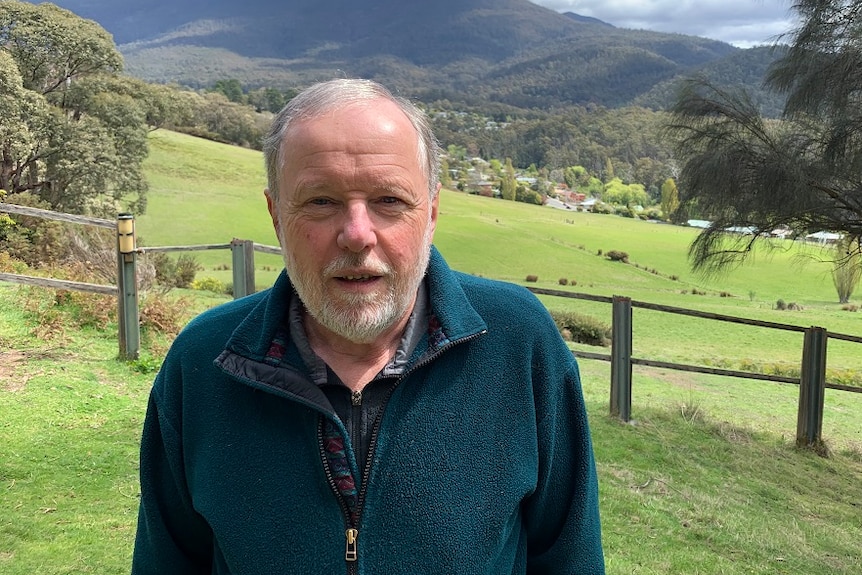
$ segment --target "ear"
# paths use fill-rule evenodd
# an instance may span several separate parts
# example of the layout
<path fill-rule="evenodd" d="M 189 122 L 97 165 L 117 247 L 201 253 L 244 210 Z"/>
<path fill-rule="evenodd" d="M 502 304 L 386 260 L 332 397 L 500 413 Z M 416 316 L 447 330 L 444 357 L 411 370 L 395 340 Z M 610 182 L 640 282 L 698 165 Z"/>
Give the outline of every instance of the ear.
<path fill-rule="evenodd" d="M 439 205 L 440 191 L 443 185 L 439 183 L 437 185 L 437 190 L 431 203 L 431 209 L 430 222 L 432 237 L 433 239 L 433 234 L 436 230 L 436 226 L 438 217 Z"/>
<path fill-rule="evenodd" d="M 268 188 L 263 191 L 267 202 L 267 207 L 270 215 L 275 233 L 280 242 L 281 235 L 279 229 L 279 219 L 278 214 L 277 201 L 273 199 L 269 189 Z"/>

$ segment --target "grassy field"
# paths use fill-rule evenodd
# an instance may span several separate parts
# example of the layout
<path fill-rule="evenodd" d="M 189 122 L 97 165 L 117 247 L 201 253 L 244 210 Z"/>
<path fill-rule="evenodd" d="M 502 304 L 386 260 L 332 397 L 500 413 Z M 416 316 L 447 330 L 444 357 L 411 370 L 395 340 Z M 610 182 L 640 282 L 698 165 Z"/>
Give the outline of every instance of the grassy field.
<path fill-rule="evenodd" d="M 749 264 L 709 281 L 691 274 L 686 258 L 687 247 L 696 234 L 694 229 L 611 216 L 567 211 L 442 191 L 439 223 L 434 242 L 455 270 L 523 284 L 527 275 L 538 275 L 538 287 L 559 288 L 560 277 L 577 282 L 566 290 L 606 296 L 621 295 L 644 301 L 806 327 L 817 324 L 837 333 L 862 334 L 862 314 L 843 311 L 837 300 L 825 254 L 820 247 L 791 242 L 777 243 L 775 251 L 760 250 Z M 138 232 L 148 246 L 226 243 L 235 237 L 270 245 L 277 244 L 262 191 L 266 186 L 260 153 L 157 130 L 151 137 L 151 153 L 146 166 L 151 185 L 148 213 L 137 221 Z M 639 310 L 634 313 L 634 355 L 659 360 L 736 367 L 751 365 L 775 370 L 797 368 L 801 360 L 802 334 L 748 327 Z M 835 370 L 862 370 L 862 347 L 833 339 L 829 345 L 829 364 Z M 229 251 L 195 252 L 204 268 L 197 276 L 231 282 Z M 610 305 L 543 296 L 546 305 L 553 309 L 575 309 L 610 323 Z M 281 267 L 279 256 L 256 254 L 258 288 L 270 285 Z M 597 254 L 619 249 L 630 254 L 630 265 L 614 262 Z M 799 304 L 802 309 L 791 311 L 773 309 L 778 299 Z"/>
<path fill-rule="evenodd" d="M 633 424 L 624 424 L 608 416 L 609 364 L 583 359 L 581 367 L 598 462 L 608 574 L 763 574 L 848 575 L 862 573 L 862 395 L 827 389 L 824 431 L 830 458 L 794 448 L 798 388 L 794 386 L 643 368 L 634 369 Z M 0 574 L 127 574 L 137 510 L 137 446 L 147 395 L 158 359 L 148 353 L 140 362 L 117 362 L 116 329 L 45 329 L 21 301 L 35 296 L 28 289 L 0 283 Z M 709 282 L 688 272 L 684 254 L 694 230 L 612 217 L 566 212 L 444 192 L 436 243 L 453 267 L 467 272 L 522 283 L 527 274 L 538 274 L 540 287 L 557 288 L 560 277 L 578 281 L 567 290 L 604 295 L 621 294 L 641 300 L 805 326 L 822 325 L 831 331 L 858 334 L 862 314 L 840 310 L 825 265 L 811 258 L 819 254 L 798 244 Z M 224 243 L 235 237 L 275 244 L 263 197 L 263 168 L 257 153 L 159 131 L 154 133 L 147 170 L 152 188 L 148 214 L 138 220 L 138 231 L 148 246 Z M 635 356 L 712 365 L 797 365 L 801 357 L 801 335 L 635 310 Z M 829 367 L 862 371 L 860 345 L 829 341 Z M 610 321 L 610 305 L 546 296 L 548 307 L 573 309 Z M 229 281 L 231 272 L 216 268 L 231 262 L 228 252 L 199 252 L 205 275 Z M 272 281 L 280 260 L 257 257 L 259 287 Z M 597 255 L 598 250 L 627 250 L 632 264 L 615 263 Z M 801 311 L 778 311 L 772 307 L 778 298 L 801 304 Z M 212 305 L 224 299 L 198 293 L 195 307 Z"/>

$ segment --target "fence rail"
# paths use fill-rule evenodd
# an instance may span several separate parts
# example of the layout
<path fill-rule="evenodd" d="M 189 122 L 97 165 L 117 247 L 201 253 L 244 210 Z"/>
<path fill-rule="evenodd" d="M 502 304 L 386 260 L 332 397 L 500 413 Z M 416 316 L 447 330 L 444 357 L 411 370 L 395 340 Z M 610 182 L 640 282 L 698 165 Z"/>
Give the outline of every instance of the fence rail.
<path fill-rule="evenodd" d="M 5 273 L 0 273 L 0 281 L 8 282 L 33 286 L 72 290 L 116 296 L 119 290 L 114 286 L 109 286 L 98 284 L 94 284 L 40 277 Z"/>
<path fill-rule="evenodd" d="M 810 328 L 789 324 L 757 320 L 659 304 L 631 300 L 631 306 L 650 310 L 760 327 L 804 333 Z M 800 378 L 700 366 L 642 359 L 631 357 L 633 364 L 684 371 L 794 384 L 800 384 Z M 533 287 L 527 287 L 532 293 L 568 298 L 612 303 L 613 297 Z M 828 338 L 858 343 L 862 343 L 862 337 L 834 332 L 828 332 Z M 576 355 L 589 359 L 611 361 L 611 355 L 588 352 L 576 351 Z M 824 387 L 839 390 L 862 393 L 862 388 L 826 382 Z"/>
<path fill-rule="evenodd" d="M 112 220 L 55 212 L 47 210 L 5 203 L 0 203 L 0 212 L 8 213 L 58 221 L 101 227 L 111 229 L 117 229 L 117 222 Z"/>

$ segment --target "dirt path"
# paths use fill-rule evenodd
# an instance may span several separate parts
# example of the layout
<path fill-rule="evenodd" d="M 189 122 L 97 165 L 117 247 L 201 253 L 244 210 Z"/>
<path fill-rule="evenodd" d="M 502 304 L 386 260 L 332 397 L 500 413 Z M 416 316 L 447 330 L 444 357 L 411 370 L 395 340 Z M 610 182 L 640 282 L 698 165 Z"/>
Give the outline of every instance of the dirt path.
<path fill-rule="evenodd" d="M 0 390 L 12 392 L 20 391 L 24 388 L 27 382 L 27 378 L 18 375 L 17 367 L 24 362 L 27 357 L 24 353 L 17 351 L 0 351 Z"/>

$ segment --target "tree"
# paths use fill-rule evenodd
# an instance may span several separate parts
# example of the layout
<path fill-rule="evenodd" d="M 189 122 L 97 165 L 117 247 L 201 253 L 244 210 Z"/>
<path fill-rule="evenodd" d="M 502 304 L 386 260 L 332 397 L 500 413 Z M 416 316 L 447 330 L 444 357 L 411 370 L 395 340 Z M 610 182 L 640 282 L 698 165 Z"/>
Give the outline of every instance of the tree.
<path fill-rule="evenodd" d="M 22 77 L 12 56 L 0 49 L 0 108 L 3 112 L 0 116 L 0 188 L 5 190 L 11 195 L 35 187 L 39 177 L 35 161 L 47 153 L 45 142 L 49 132 L 49 127 L 54 120 L 47 102 L 42 95 L 24 88 Z"/>
<path fill-rule="evenodd" d="M 619 178 L 615 178 L 605 184 L 602 197 L 605 202 L 631 207 L 638 205 L 644 206 L 649 204 L 649 197 L 642 184 L 625 184 Z"/>
<path fill-rule="evenodd" d="M 236 103 L 244 103 L 245 97 L 242 86 L 239 80 L 235 79 L 223 79 L 215 82 L 210 91 L 223 94 L 229 101 Z"/>
<path fill-rule="evenodd" d="M 144 210 L 146 186 L 142 173 L 142 162 L 146 156 L 147 106 L 140 96 L 139 84 L 117 76 L 123 62 L 108 33 L 96 24 L 48 3 L 37 5 L 11 0 L 0 3 L 0 96 L 3 111 L 0 121 L 0 186 L 8 191 L 8 201 L 15 203 L 21 194 L 29 193 L 52 208 L 75 213 L 116 214 L 118 199 L 131 194 L 138 199 L 132 207 L 139 212 Z"/>
<path fill-rule="evenodd" d="M 666 220 L 671 220 L 679 207 L 680 204 L 678 190 L 675 182 L 672 178 L 668 178 L 662 185 L 661 190 L 661 206 L 662 212 Z"/>
<path fill-rule="evenodd" d="M 862 276 L 862 258 L 858 239 L 852 240 L 844 236 L 836 245 L 832 276 L 839 298 L 839 303 L 848 303 Z"/>
<path fill-rule="evenodd" d="M 604 182 L 610 182 L 616 177 L 613 162 L 610 157 L 605 157 Z"/>
<path fill-rule="evenodd" d="M 0 7 L 0 47 L 7 51 L 16 62 L 23 79 L 24 88 L 44 95 L 59 91 L 73 79 L 98 72 L 120 72 L 123 66 L 122 57 L 115 47 L 111 35 L 95 22 L 81 18 L 69 11 L 48 3 L 36 5 L 16 0 L 5 0 Z"/>
<path fill-rule="evenodd" d="M 862 3 L 844 0 L 797 0 L 792 6 L 802 19 L 800 27 L 787 35 L 791 44 L 769 70 L 766 86 L 787 98 L 780 121 L 764 120 L 747 94 L 722 90 L 701 79 L 691 80 L 674 106 L 669 131 L 676 140 L 676 152 L 681 162 L 681 209 L 711 220 L 713 224 L 698 235 L 689 252 L 694 269 L 706 272 L 716 272 L 743 261 L 755 243 L 768 244 L 760 241 L 776 227 L 786 227 L 801 233 L 828 230 L 842 232 L 855 241 L 862 235 L 862 48 Z M 730 226 L 749 226 L 757 230 L 753 236 L 743 236 L 724 232 Z"/>
<path fill-rule="evenodd" d="M 506 158 L 500 185 L 501 197 L 505 200 L 515 201 L 516 197 L 516 189 L 517 185 L 516 181 L 515 172 L 511 158 Z"/>

